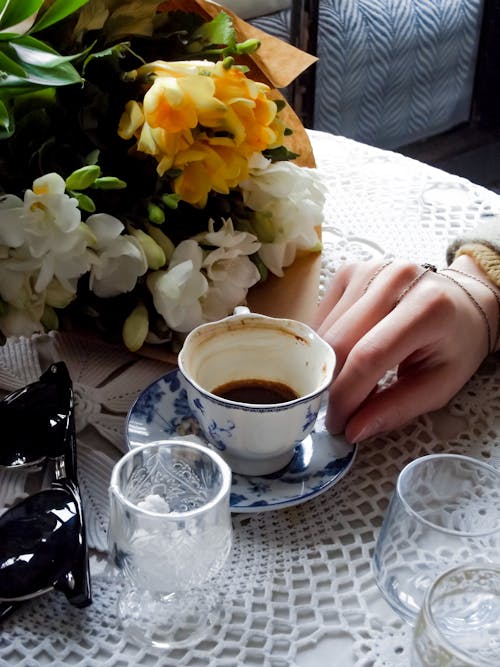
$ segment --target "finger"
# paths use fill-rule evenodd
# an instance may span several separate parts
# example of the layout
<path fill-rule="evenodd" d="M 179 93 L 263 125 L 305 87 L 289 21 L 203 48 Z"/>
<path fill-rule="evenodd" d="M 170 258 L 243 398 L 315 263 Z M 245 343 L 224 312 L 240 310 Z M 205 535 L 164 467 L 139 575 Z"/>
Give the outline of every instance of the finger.
<path fill-rule="evenodd" d="M 422 268 L 406 263 L 385 269 L 387 273 L 385 279 L 374 283 L 368 292 L 364 294 L 354 302 L 350 293 L 351 285 L 347 288 L 336 307 L 326 319 L 318 332 L 335 350 L 337 358 L 336 375 L 340 372 L 349 353 L 359 340 L 392 310 L 401 292 Z"/>
<path fill-rule="evenodd" d="M 341 270 L 337 271 L 327 288 L 325 295 L 319 304 L 316 313 L 315 320 L 313 326 L 321 336 L 320 331 L 325 318 L 329 315 L 341 298 L 346 288 L 348 279 L 345 271 Z"/>
<path fill-rule="evenodd" d="M 387 388 L 369 396 L 359 409 L 346 424 L 345 432 L 347 441 L 358 442 L 373 436 L 399 428 L 413 419 L 432 410 L 438 409 L 444 406 L 460 388 L 463 382 L 448 364 L 441 364 L 435 367 L 422 369 L 412 375 L 406 375 Z"/>
<path fill-rule="evenodd" d="M 342 430 L 348 418 L 366 398 L 388 371 L 395 368 L 418 350 L 424 350 L 447 333 L 446 324 L 453 315 L 450 302 L 441 298 L 432 281 L 427 285 L 422 285 L 413 298 L 404 300 L 371 328 L 354 346 L 348 354 L 341 371 L 333 382 L 330 392 L 330 406 L 327 417 L 327 426 L 330 431 L 336 433 Z"/>
<path fill-rule="evenodd" d="M 355 302 L 363 290 L 372 275 L 378 270 L 379 262 L 360 262 L 345 264 L 338 269 L 328 286 L 325 294 L 318 307 L 316 319 L 316 329 L 321 336 L 320 329 L 324 327 L 324 323 L 327 318 L 333 319 L 343 313 L 346 307 L 346 303 L 350 305 Z M 349 295 L 345 300 L 346 290 Z M 342 303 L 342 308 L 338 305 Z"/>
<path fill-rule="evenodd" d="M 385 268 L 393 262 L 372 262 L 347 263 L 338 270 L 328 288 L 325 296 L 319 306 L 316 327 L 320 335 L 350 307 L 366 293 L 372 283 Z"/>

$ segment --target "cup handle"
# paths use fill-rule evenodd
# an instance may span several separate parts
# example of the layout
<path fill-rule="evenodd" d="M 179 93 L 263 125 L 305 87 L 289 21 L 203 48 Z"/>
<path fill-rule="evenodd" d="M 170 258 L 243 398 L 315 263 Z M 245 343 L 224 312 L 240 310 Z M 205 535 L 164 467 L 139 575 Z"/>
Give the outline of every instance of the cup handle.
<path fill-rule="evenodd" d="M 248 314 L 251 312 L 249 308 L 245 306 L 236 306 L 233 311 L 233 315 L 241 315 Z"/>

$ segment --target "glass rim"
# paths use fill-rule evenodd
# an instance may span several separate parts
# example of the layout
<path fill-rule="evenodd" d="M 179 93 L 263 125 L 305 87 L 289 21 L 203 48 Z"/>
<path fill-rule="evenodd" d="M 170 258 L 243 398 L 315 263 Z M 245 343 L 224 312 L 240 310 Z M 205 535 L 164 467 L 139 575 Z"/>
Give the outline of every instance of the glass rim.
<path fill-rule="evenodd" d="M 181 518 L 190 518 L 212 510 L 230 490 L 232 477 L 232 473 L 230 467 L 218 453 L 201 444 L 184 440 L 172 438 L 164 440 L 157 440 L 132 448 L 123 456 L 117 462 L 113 468 L 110 481 L 109 492 L 114 494 L 123 503 L 136 513 L 168 520 L 177 521 Z M 222 478 L 220 488 L 212 499 L 195 509 L 182 512 L 175 511 L 159 512 L 141 508 L 131 501 L 123 494 L 118 481 L 122 468 L 134 455 L 144 450 L 165 447 L 174 447 L 174 446 L 197 451 L 209 457 L 214 462 L 221 472 Z"/>
<path fill-rule="evenodd" d="M 426 525 L 437 531 L 451 535 L 474 537 L 485 536 L 500 532 L 500 521 L 494 528 L 478 531 L 462 531 L 444 527 L 432 522 L 425 518 L 410 505 L 402 492 L 401 487 L 405 477 L 417 466 L 432 459 L 453 459 L 469 463 L 476 467 L 482 468 L 493 474 L 500 481 L 500 471 L 484 461 L 466 455 L 450 453 L 434 453 L 419 457 L 406 465 L 401 471 L 398 476 L 396 484 L 396 489 L 397 497 L 403 505 L 408 514 L 412 516 L 422 524 Z"/>
<path fill-rule="evenodd" d="M 437 576 L 427 590 L 424 597 L 422 608 L 422 612 L 432 624 L 432 629 L 439 637 L 442 642 L 445 649 L 450 652 L 453 658 L 457 658 L 466 662 L 470 662 L 472 658 L 471 654 L 464 653 L 462 649 L 454 645 L 442 631 L 436 621 L 436 617 L 431 608 L 431 598 L 437 587 L 442 581 L 451 575 L 464 571 L 488 571 L 497 573 L 500 580 L 500 562 L 496 563 L 486 563 L 482 564 L 470 563 L 465 563 L 449 569 Z M 497 667 L 497 662 L 494 663 L 483 659 L 479 667 Z"/>

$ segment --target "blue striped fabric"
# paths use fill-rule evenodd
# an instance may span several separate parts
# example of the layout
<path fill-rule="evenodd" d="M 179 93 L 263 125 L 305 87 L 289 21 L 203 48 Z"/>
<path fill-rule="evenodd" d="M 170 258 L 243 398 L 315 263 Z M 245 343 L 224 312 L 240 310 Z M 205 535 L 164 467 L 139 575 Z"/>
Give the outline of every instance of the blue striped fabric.
<path fill-rule="evenodd" d="M 317 66 L 314 129 L 331 132 L 384 148 L 395 148 L 445 131 L 469 119 L 475 63 L 484 0 L 320 0 L 320 18 L 318 30 L 318 51 L 319 61 Z M 289 12 L 284 11 L 254 20 L 252 23 L 272 34 L 287 40 L 289 32 Z"/>

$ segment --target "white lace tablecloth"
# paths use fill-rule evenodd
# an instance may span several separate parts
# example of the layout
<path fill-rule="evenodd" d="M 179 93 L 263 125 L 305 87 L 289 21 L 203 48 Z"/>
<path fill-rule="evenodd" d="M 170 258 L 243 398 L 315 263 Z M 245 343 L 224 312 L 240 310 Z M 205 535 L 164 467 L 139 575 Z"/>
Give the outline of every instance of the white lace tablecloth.
<path fill-rule="evenodd" d="M 52 358 L 67 361 L 76 389 L 79 471 L 90 544 L 95 551 L 92 561 L 94 603 L 83 611 L 72 608 L 61 594 L 50 594 L 26 604 L 2 624 L 0 636 L 0 665 L 32 667 L 44 664 L 113 667 L 157 666 L 168 667 L 252 667 L 407 666 L 410 629 L 394 615 L 378 593 L 371 570 L 371 558 L 377 534 L 399 470 L 410 460 L 427 453 L 441 451 L 468 453 L 500 466 L 500 360 L 493 355 L 445 410 L 420 418 L 399 431 L 363 443 L 349 473 L 336 486 L 310 502 L 286 510 L 234 516 L 235 544 L 225 588 L 225 615 L 208 640 L 186 651 L 161 652 L 142 649 L 126 639 L 117 626 L 115 612 L 117 591 L 113 580 L 102 572 L 108 512 L 107 488 L 111 467 L 124 448 L 124 418 L 136 395 L 169 368 L 163 364 L 131 356 L 104 345 L 59 334 L 11 343 L 0 350 L 0 387 L 10 390 L 35 379 Z M 323 133 L 310 132 L 318 165 L 328 182 L 321 292 L 338 265 L 346 260 L 399 256 L 444 266 L 444 251 L 449 239 L 487 215 L 500 212 L 500 196 L 466 181 L 396 154 Z M 0 479 L 0 497 L 22 495 L 15 474 L 3 474 Z"/>

